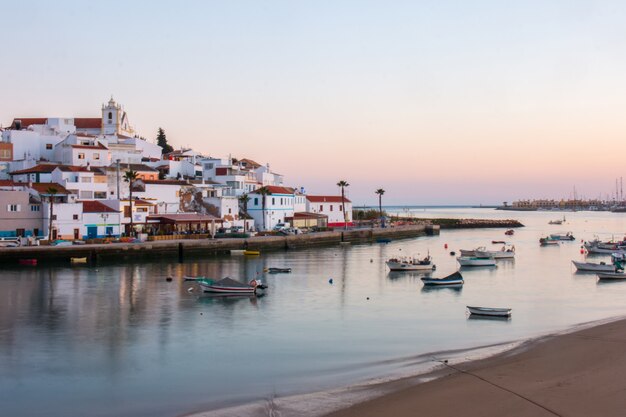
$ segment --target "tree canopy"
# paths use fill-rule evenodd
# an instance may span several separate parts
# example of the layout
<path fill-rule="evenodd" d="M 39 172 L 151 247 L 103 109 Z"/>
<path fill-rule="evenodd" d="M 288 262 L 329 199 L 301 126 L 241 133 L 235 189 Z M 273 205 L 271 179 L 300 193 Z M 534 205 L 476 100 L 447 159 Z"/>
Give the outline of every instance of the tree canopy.
<path fill-rule="evenodd" d="M 159 127 L 157 137 L 157 143 L 162 149 L 162 154 L 171 153 L 174 149 L 171 145 L 168 144 L 165 132 L 164 132 L 163 128 Z"/>

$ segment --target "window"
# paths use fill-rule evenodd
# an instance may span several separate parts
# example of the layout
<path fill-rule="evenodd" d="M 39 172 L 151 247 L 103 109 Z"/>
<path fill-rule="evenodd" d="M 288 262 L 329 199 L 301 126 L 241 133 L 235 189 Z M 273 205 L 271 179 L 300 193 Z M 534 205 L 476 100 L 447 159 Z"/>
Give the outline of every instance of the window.
<path fill-rule="evenodd" d="M 5 159 L 12 159 L 12 153 L 10 149 L 3 149 L 1 150 L 0 151 L 0 158 Z"/>
<path fill-rule="evenodd" d="M 138 207 L 136 210 L 136 212 L 146 212 L 149 210 L 145 207 Z"/>
<path fill-rule="evenodd" d="M 12 212 L 19 212 L 20 210 L 20 205 L 16 204 L 11 204 L 7 205 L 7 211 Z"/>
<path fill-rule="evenodd" d="M 275 205 L 275 199 L 276 198 L 272 197 L 272 205 Z"/>
<path fill-rule="evenodd" d="M 108 115 L 109 123 L 111 123 L 112 117 L 112 112 L 109 112 Z"/>
<path fill-rule="evenodd" d="M 333 205 L 330 205 L 330 210 L 332 213 L 333 209 Z"/>
<path fill-rule="evenodd" d="M 254 205 L 257 206 L 258 206 L 258 198 L 254 198 Z"/>
<path fill-rule="evenodd" d="M 92 181 L 91 182 L 91 177 L 81 177 L 81 182 L 84 183 L 91 183 Z"/>
<path fill-rule="evenodd" d="M 343 205 L 339 205 L 339 209 L 338 207 L 339 211 L 343 211 L 342 206 Z"/>
<path fill-rule="evenodd" d="M 322 212 L 323 210 L 323 205 L 320 205 L 319 211 Z"/>
<path fill-rule="evenodd" d="M 80 217 L 76 214 L 73 215 L 73 220 L 78 220 L 79 218 Z"/>
<path fill-rule="evenodd" d="M 85 159 L 85 154 L 83 153 L 79 153 L 78 155 L 78 159 Z"/>
<path fill-rule="evenodd" d="M 38 205 L 32 205 L 30 206 L 31 212 L 39 212 L 41 209 L 42 208 Z"/>
<path fill-rule="evenodd" d="M 55 214 L 52 215 L 52 219 L 53 221 L 57 220 L 57 215 Z"/>
<path fill-rule="evenodd" d="M 228 209 L 228 214 L 231 214 L 232 212 L 231 208 Z"/>
<path fill-rule="evenodd" d="M 93 158 L 95 160 L 99 160 L 100 158 L 100 154 L 98 153 L 94 153 Z"/>
<path fill-rule="evenodd" d="M 97 199 L 106 199 L 106 192 L 94 192 L 94 198 Z M 112 191 L 111 193 L 113 193 Z"/>
<path fill-rule="evenodd" d="M 91 191 L 86 191 L 82 190 L 84 191 L 80 191 L 79 195 L 81 199 L 92 199 L 93 197 L 93 192 Z"/>
<path fill-rule="evenodd" d="M 47 150 L 51 150 L 53 149 L 53 145 L 49 143 L 47 145 L 46 143 L 46 148 Z"/>
<path fill-rule="evenodd" d="M 283 205 L 283 198 L 280 198 L 280 205 Z"/>
<path fill-rule="evenodd" d="M 205 163 L 204 166 L 205 169 L 209 170 L 214 168 L 214 164 L 212 163 Z"/>

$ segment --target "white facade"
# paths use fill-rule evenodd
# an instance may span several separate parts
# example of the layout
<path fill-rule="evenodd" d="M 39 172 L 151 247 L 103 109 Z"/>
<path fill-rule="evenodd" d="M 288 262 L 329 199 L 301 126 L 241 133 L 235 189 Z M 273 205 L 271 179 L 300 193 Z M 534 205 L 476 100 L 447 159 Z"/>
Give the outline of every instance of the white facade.
<path fill-rule="evenodd" d="M 65 165 L 82 166 L 107 166 L 111 164 L 111 156 L 107 147 L 94 138 L 85 136 L 71 135 L 55 146 L 54 158 L 53 160 Z"/>
<path fill-rule="evenodd" d="M 265 230 L 270 230 L 279 223 L 284 223 L 286 217 L 293 217 L 294 213 L 294 192 L 291 188 L 284 187 L 268 186 L 272 194 L 265 196 L 265 210 L 263 210 L 263 196 L 255 192 L 249 195 L 250 199 L 248 203 L 248 213 L 255 221 L 258 229 Z"/>
<path fill-rule="evenodd" d="M 52 173 L 52 182 L 58 183 L 62 185 L 69 191 L 77 195 L 79 199 L 83 200 L 102 199 L 107 199 L 107 176 L 99 172 L 92 171 L 86 168 L 59 166 Z"/>
<path fill-rule="evenodd" d="M 134 183 L 133 196 L 141 199 L 148 200 L 155 205 L 155 213 L 160 214 L 171 213 L 169 214 L 181 212 L 181 188 L 188 185 L 182 181 L 156 180 L 138 180 Z"/>
<path fill-rule="evenodd" d="M 81 239 L 83 226 L 82 217 L 82 204 L 78 203 L 59 203 L 55 202 L 53 205 L 53 239 L 56 231 L 56 239 Z M 50 209 L 49 202 L 42 203 L 44 233 L 47 237 L 50 223 Z"/>
<path fill-rule="evenodd" d="M 346 212 L 346 219 L 344 222 L 344 214 L 341 200 L 341 196 L 307 196 L 307 212 L 322 214 L 328 216 L 328 227 L 334 227 L 343 226 L 346 220 L 350 224 L 352 221 L 352 202 L 346 198 L 344 203 Z"/>

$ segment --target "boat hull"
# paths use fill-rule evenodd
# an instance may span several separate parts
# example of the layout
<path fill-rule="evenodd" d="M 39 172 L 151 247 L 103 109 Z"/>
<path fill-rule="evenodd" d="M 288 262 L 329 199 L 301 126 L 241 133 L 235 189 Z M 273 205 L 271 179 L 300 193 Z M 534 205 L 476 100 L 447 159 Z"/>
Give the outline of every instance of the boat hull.
<path fill-rule="evenodd" d="M 431 271 L 435 268 L 433 264 L 428 264 L 424 265 L 408 263 L 396 262 L 387 261 L 386 263 L 391 271 Z"/>
<path fill-rule="evenodd" d="M 200 286 L 204 292 L 210 293 L 233 294 L 253 294 L 256 292 L 256 288 L 252 287 L 232 287 L 216 285 L 209 285 L 201 283 L 200 282 Z"/>
<path fill-rule="evenodd" d="M 496 262 L 495 258 L 474 258 L 458 257 L 457 260 L 461 266 L 495 266 Z"/>
<path fill-rule="evenodd" d="M 584 263 L 580 262 L 572 261 L 578 271 L 585 272 L 616 272 L 616 266 L 608 264 Z"/>
<path fill-rule="evenodd" d="M 608 272 L 604 273 L 598 273 L 597 275 L 599 280 L 626 280 L 626 273 L 612 272 L 614 273 Z"/>
<path fill-rule="evenodd" d="M 507 317 L 511 316 L 511 309 L 507 308 L 494 308 L 478 307 L 466 306 L 470 314 L 482 316 L 501 317 Z"/>
<path fill-rule="evenodd" d="M 515 252 L 509 251 L 476 251 L 475 254 L 476 257 L 492 257 L 496 259 L 513 259 L 515 256 Z"/>

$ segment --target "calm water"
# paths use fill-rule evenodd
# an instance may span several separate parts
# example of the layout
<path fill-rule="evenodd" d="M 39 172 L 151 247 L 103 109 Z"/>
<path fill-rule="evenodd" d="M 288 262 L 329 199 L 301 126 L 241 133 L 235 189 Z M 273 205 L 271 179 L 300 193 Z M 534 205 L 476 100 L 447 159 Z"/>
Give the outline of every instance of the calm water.
<path fill-rule="evenodd" d="M 0 277 L 0 415 L 41 416 L 172 416 L 191 411 L 267 397 L 329 388 L 406 369 L 419 353 L 508 341 L 562 329 L 577 323 L 626 314 L 626 283 L 597 284 L 595 275 L 575 274 L 570 261 L 580 259 L 580 241 L 540 249 L 537 239 L 548 232 L 573 232 L 578 239 L 622 237 L 626 231 L 626 215 L 603 213 L 500 212 L 486 209 L 415 209 L 417 217 L 517 218 L 527 225 L 508 240 L 517 247 L 517 260 L 499 263 L 497 268 L 462 270 L 467 284 L 459 291 L 448 289 L 424 290 L 416 273 L 389 273 L 384 264 L 386 257 L 430 252 L 438 266 L 434 276 L 444 276 L 458 267 L 448 252 L 506 239 L 502 229 L 444 231 L 438 236 L 377 244 L 271 253 L 254 259 L 232 257 L 189 262 L 69 268 L 26 268 L 4 269 Z M 268 266 L 292 267 L 293 274 L 263 275 L 271 290 L 261 298 L 214 298 L 187 290 L 195 285 L 178 279 L 166 283 L 166 276 L 200 275 L 237 277 L 246 282 Z M 465 305 L 513 307 L 511 321 L 468 320 Z M 561 218 L 565 214 L 568 223 L 561 226 L 548 225 L 549 220 Z"/>

